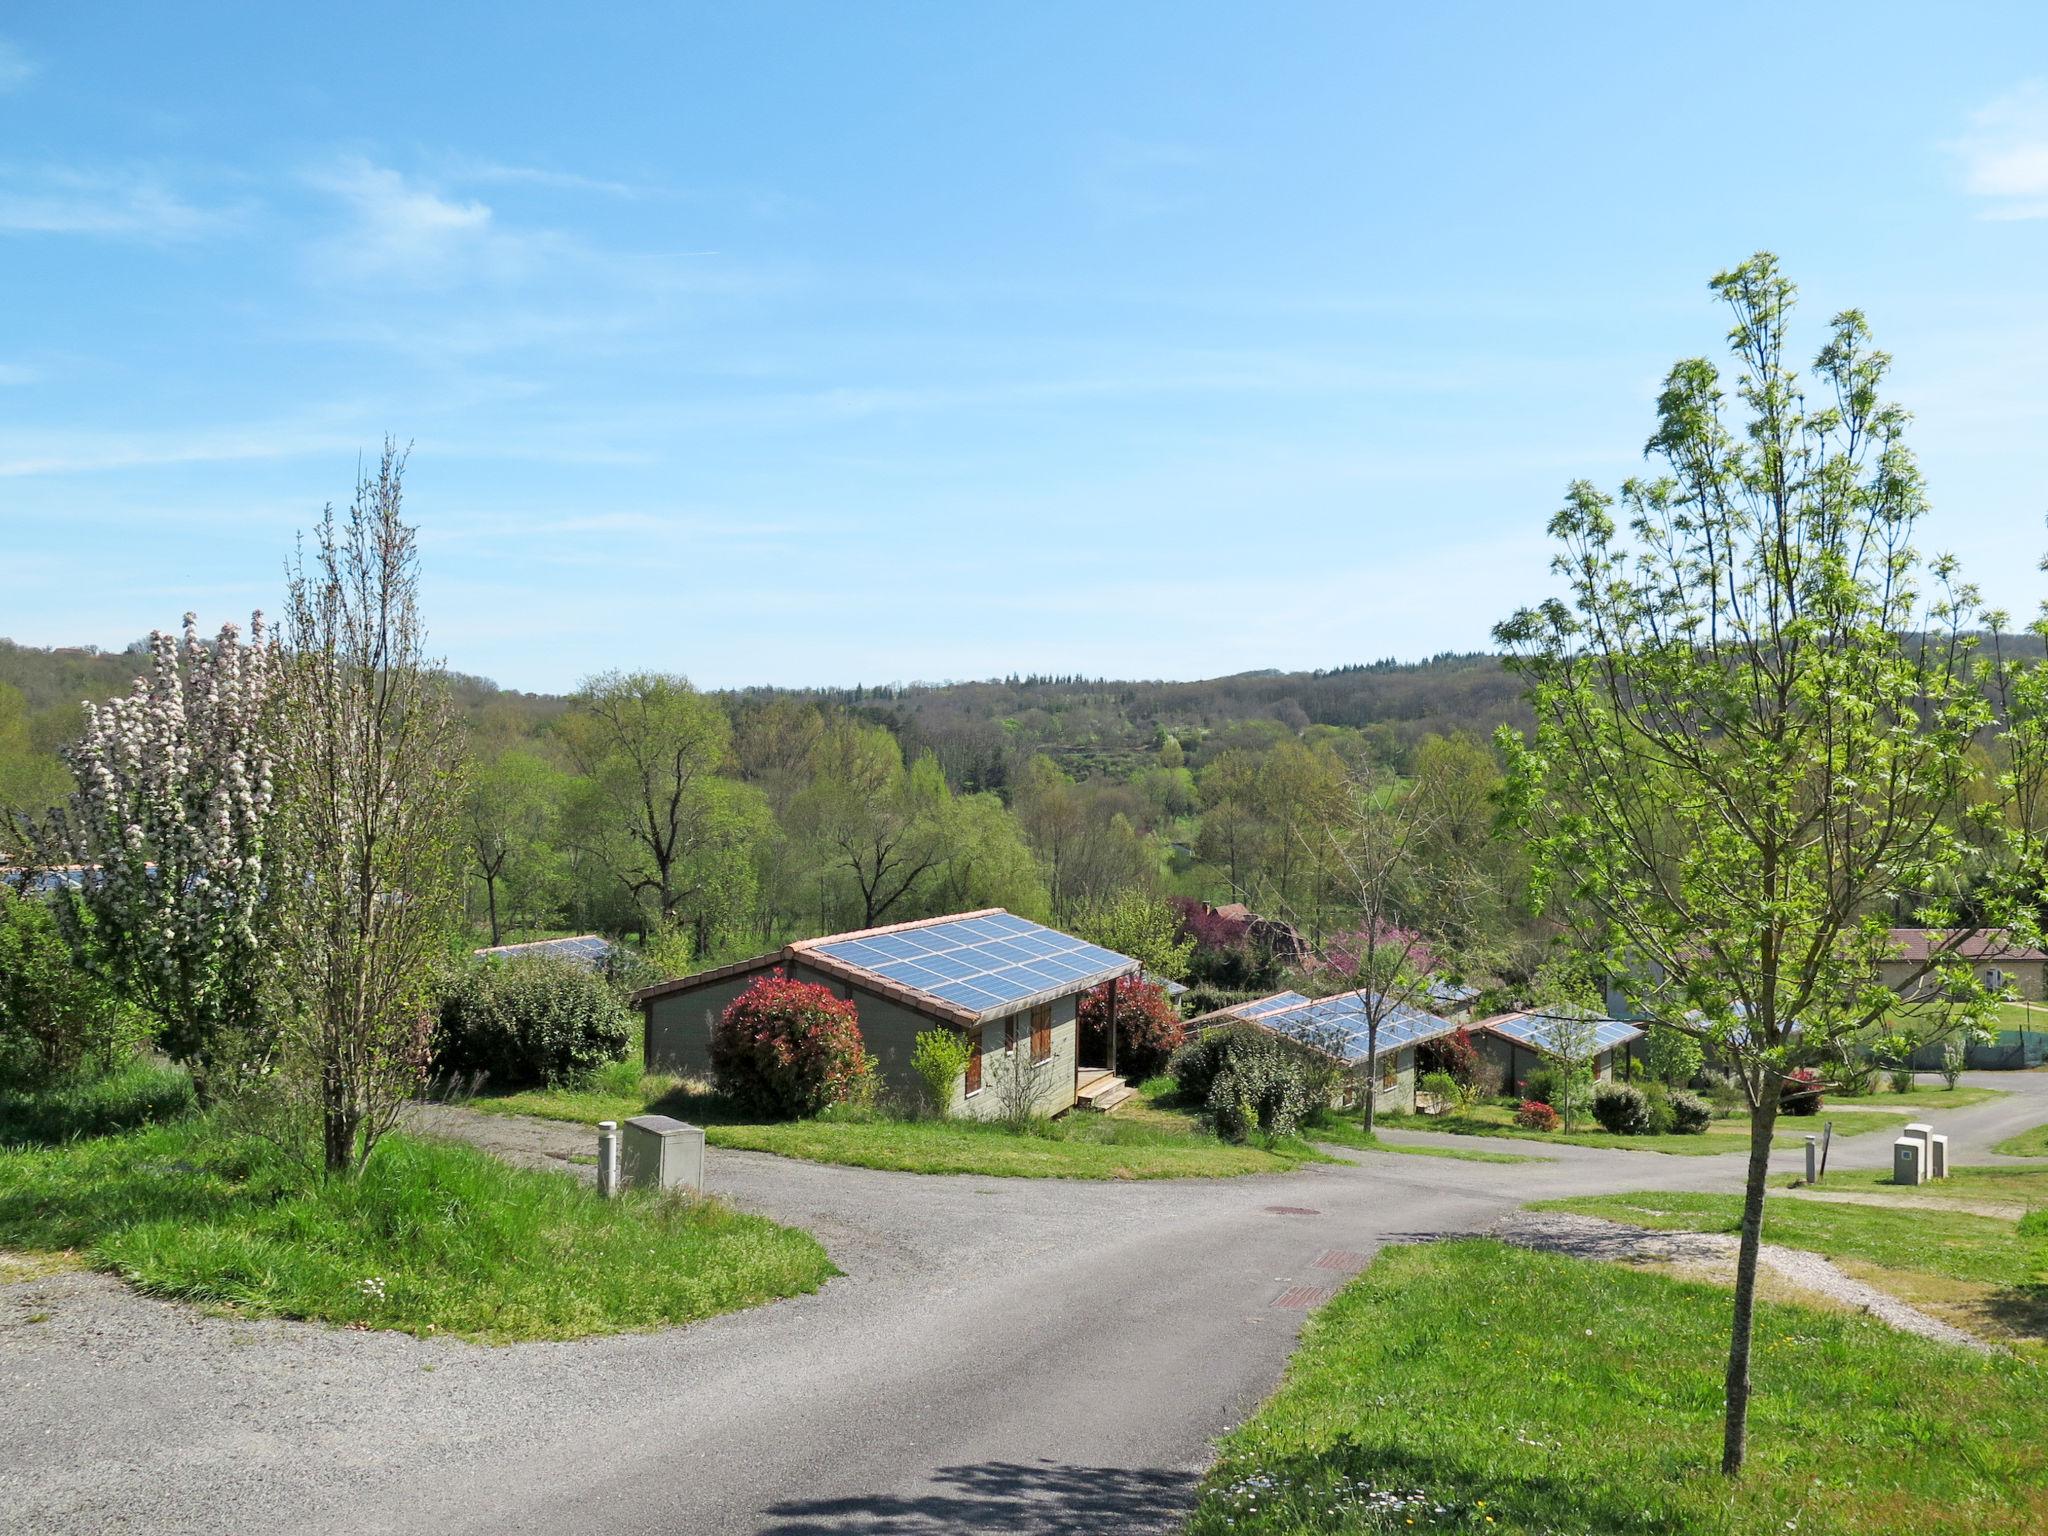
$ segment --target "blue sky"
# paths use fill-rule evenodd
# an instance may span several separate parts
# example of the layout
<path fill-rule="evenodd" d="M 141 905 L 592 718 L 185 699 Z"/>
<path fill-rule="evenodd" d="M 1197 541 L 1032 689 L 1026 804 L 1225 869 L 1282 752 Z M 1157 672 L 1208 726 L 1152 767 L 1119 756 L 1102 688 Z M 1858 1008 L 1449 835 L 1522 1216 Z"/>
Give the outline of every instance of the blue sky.
<path fill-rule="evenodd" d="M 452 666 L 541 690 L 613 665 L 685 671 L 702 684 L 934 681 L 1033 670 L 1183 678 L 1482 646 L 1495 619 L 1548 588 L 1542 525 L 1573 476 L 1615 483 L 1638 463 L 1657 383 L 1672 359 L 1720 348 L 1707 277 L 1764 246 L 1803 284 L 1809 353 L 1834 309 L 1861 305 L 1890 351 L 1937 505 L 1922 543 L 1955 552 L 1995 600 L 2030 616 L 2048 585 L 2048 149 L 2048 7 L 1143 5 L 173 6 L 17 2 L 0 10 L 0 636 L 116 646 L 194 606 L 209 623 L 275 603 L 288 543 L 388 431 L 415 442 L 408 501 L 423 527 L 429 623 Z"/>

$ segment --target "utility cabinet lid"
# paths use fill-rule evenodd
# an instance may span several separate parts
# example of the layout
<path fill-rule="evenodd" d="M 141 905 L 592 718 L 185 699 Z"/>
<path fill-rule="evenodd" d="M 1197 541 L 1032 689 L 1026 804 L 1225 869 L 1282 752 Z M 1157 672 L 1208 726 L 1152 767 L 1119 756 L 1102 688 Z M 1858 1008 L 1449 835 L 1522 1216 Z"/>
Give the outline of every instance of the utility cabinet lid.
<path fill-rule="evenodd" d="M 630 1118 L 625 1122 L 626 1126 L 657 1134 L 665 1134 L 690 1129 L 685 1123 L 664 1115 L 646 1115 Z"/>

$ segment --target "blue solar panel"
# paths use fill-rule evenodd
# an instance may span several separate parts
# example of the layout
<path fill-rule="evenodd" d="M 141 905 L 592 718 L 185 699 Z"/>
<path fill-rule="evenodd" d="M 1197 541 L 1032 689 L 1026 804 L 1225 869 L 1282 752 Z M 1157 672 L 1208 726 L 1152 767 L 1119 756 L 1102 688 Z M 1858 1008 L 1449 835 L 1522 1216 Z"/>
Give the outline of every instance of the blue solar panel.
<path fill-rule="evenodd" d="M 1568 1028 L 1570 1023 L 1553 1017 L 1516 1014 L 1487 1022 L 1489 1028 L 1540 1051 L 1551 1052 L 1563 1028 Z M 1589 1018 L 1582 1022 L 1592 1027 L 1592 1044 L 1595 1051 L 1604 1051 L 1640 1038 L 1644 1032 L 1638 1027 L 1623 1021 L 1606 1018 Z"/>
<path fill-rule="evenodd" d="M 1296 994 L 1283 994 L 1292 1001 L 1262 1000 L 1249 1015 L 1271 1030 L 1349 1062 L 1364 1062 L 1372 1053 L 1375 1039 L 1364 992 L 1351 992 L 1313 1001 Z M 1396 1003 L 1382 1015 L 1377 1030 L 1377 1047 L 1381 1052 L 1395 1050 L 1455 1032 L 1457 1025 L 1404 1003 Z"/>
<path fill-rule="evenodd" d="M 1305 995 L 1288 991 L 1238 1007 L 1232 1011 L 1242 1017 L 1257 1018 L 1310 1001 Z"/>
<path fill-rule="evenodd" d="M 1018 1006 L 1026 1001 L 1084 987 L 1132 969 L 1130 958 L 1008 914 L 990 914 L 935 923 L 894 933 L 849 936 L 816 942 L 805 947 L 813 954 L 856 967 L 901 986 L 985 1014 Z"/>

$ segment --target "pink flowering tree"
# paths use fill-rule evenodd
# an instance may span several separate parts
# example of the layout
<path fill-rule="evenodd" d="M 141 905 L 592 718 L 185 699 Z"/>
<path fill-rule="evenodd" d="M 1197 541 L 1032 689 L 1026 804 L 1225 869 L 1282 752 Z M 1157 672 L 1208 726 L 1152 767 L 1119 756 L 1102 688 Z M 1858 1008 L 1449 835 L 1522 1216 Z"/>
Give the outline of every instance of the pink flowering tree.
<path fill-rule="evenodd" d="M 212 1096 L 223 1073 L 264 1050 L 262 990 L 270 969 L 265 893 L 274 802 L 270 714 L 277 655 L 260 613 L 253 616 L 247 641 L 231 623 L 207 643 L 187 613 L 181 639 L 157 631 L 150 637 L 149 668 L 127 695 L 102 705 L 87 704 L 85 734 L 64 752 L 78 788 L 49 824 L 45 855 L 87 867 L 81 883 L 60 909 L 73 947 L 153 1019 L 161 1049 L 190 1068 L 202 1100 Z"/>

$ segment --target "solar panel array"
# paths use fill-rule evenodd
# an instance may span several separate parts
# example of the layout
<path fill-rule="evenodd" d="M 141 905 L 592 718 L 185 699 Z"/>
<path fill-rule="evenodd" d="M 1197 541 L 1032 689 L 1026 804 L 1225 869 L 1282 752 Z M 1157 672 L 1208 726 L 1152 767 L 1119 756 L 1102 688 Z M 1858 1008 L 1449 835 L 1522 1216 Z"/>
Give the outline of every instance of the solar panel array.
<path fill-rule="evenodd" d="M 1251 1016 L 1274 1031 L 1348 1062 L 1364 1062 L 1372 1052 L 1372 1031 L 1367 1014 L 1369 993 L 1357 991 L 1315 1000 L 1300 998 L 1296 1003 Z M 1453 1033 L 1459 1026 L 1405 1003 L 1396 1003 L 1380 1018 L 1376 1040 L 1380 1052 L 1391 1051 Z"/>
<path fill-rule="evenodd" d="M 1488 1021 L 1488 1028 L 1540 1051 L 1550 1052 L 1556 1039 L 1560 1021 L 1552 1017 L 1514 1014 Z M 1604 1051 L 1642 1037 L 1644 1031 L 1636 1025 L 1610 1018 L 1590 1018 L 1584 1021 L 1593 1027 L 1594 1050 Z"/>
<path fill-rule="evenodd" d="M 1243 1018 L 1259 1018 L 1311 1001 L 1304 994 L 1288 991 L 1234 1008 L 1232 1012 Z"/>
<path fill-rule="evenodd" d="M 1006 913 L 992 913 L 887 932 L 854 935 L 807 944 L 802 951 L 851 965 L 898 985 L 982 1015 L 1005 1011 L 1035 997 L 1079 990 L 1129 970 L 1135 963 L 1128 957 Z"/>
<path fill-rule="evenodd" d="M 477 955 L 511 959 L 528 956 L 544 956 L 569 960 L 594 968 L 605 963 L 612 951 L 611 942 L 599 936 L 587 935 L 479 949 Z"/>

